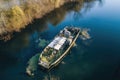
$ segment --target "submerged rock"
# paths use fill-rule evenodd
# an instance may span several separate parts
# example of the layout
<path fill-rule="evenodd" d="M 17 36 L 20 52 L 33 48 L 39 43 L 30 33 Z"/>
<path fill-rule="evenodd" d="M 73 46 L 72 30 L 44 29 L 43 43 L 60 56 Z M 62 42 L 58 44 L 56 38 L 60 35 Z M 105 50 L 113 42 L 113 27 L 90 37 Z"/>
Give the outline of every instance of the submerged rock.
<path fill-rule="evenodd" d="M 63 61 L 60 63 L 65 64 L 67 64 Z"/>
<path fill-rule="evenodd" d="M 34 76 L 34 72 L 37 70 L 39 57 L 40 54 L 39 53 L 37 54 L 31 58 L 28 62 L 28 65 L 26 69 L 26 73 L 30 76 Z"/>
<path fill-rule="evenodd" d="M 34 73 L 28 68 L 26 68 L 26 73 L 30 76 L 34 76 Z"/>

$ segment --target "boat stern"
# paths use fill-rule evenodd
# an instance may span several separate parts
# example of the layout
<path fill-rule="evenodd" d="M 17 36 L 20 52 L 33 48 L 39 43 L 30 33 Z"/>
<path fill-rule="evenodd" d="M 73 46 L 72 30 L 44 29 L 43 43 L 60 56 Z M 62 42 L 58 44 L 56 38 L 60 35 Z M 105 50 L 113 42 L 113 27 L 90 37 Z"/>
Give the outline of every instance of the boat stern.
<path fill-rule="evenodd" d="M 39 65 L 44 68 L 49 69 L 50 67 L 49 63 L 41 61 L 40 59 L 38 65 Z"/>

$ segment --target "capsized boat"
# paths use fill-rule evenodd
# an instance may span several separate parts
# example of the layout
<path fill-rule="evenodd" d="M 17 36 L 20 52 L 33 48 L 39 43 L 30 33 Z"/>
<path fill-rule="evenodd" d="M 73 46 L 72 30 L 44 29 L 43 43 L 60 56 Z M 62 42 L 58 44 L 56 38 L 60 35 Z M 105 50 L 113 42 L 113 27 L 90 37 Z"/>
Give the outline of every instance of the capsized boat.
<path fill-rule="evenodd" d="M 62 60 L 74 44 L 76 40 L 81 32 L 81 29 L 77 27 L 65 27 L 64 29 L 60 31 L 58 35 L 56 35 L 54 39 L 47 45 L 40 55 L 39 59 L 39 63 L 38 64 L 44 68 L 49 69 L 53 68 L 54 67 L 62 61 Z"/>

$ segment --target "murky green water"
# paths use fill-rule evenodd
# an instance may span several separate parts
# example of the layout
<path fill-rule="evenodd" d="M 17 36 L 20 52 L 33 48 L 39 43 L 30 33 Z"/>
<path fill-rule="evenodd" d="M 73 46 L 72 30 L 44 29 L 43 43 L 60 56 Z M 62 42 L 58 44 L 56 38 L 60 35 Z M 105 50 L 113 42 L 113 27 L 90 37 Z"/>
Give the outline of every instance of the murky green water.
<path fill-rule="evenodd" d="M 36 20 L 31 24 L 28 25 L 27 29 L 21 31 L 23 32 L 19 33 L 14 34 L 12 39 L 9 41 L 5 43 L 0 42 L 0 80 L 119 80 L 120 78 L 120 14 L 120 8 L 119 10 L 120 4 L 119 6 L 120 1 L 118 0 L 98 0 L 96 1 L 84 2 L 80 4 L 69 4 L 57 9 L 43 17 L 42 19 Z M 80 26 L 84 28 L 88 28 L 91 29 L 90 34 L 92 38 L 90 40 L 84 41 L 79 38 L 76 42 L 77 46 L 73 47 L 69 53 L 64 59 L 62 63 L 60 63 L 57 67 L 53 69 L 49 72 L 42 71 L 37 64 L 37 60 L 39 56 L 39 54 L 44 48 L 54 37 L 58 32 L 66 26 L 67 25 Z M 25 74 L 26 68 L 28 68 L 34 71 L 35 76 L 31 77 Z"/>

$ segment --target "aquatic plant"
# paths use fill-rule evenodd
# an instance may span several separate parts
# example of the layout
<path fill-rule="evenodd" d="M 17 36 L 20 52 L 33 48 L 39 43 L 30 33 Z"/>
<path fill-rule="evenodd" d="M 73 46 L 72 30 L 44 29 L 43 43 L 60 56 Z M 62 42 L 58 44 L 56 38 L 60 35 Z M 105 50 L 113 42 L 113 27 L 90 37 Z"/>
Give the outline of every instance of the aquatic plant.
<path fill-rule="evenodd" d="M 91 37 L 88 32 L 89 31 L 91 30 L 86 28 L 85 28 L 83 29 L 82 29 L 80 37 L 82 40 L 86 40 L 91 38 Z"/>
<path fill-rule="evenodd" d="M 40 39 L 38 46 L 42 48 L 46 46 L 46 45 L 50 42 L 44 39 Z"/>

